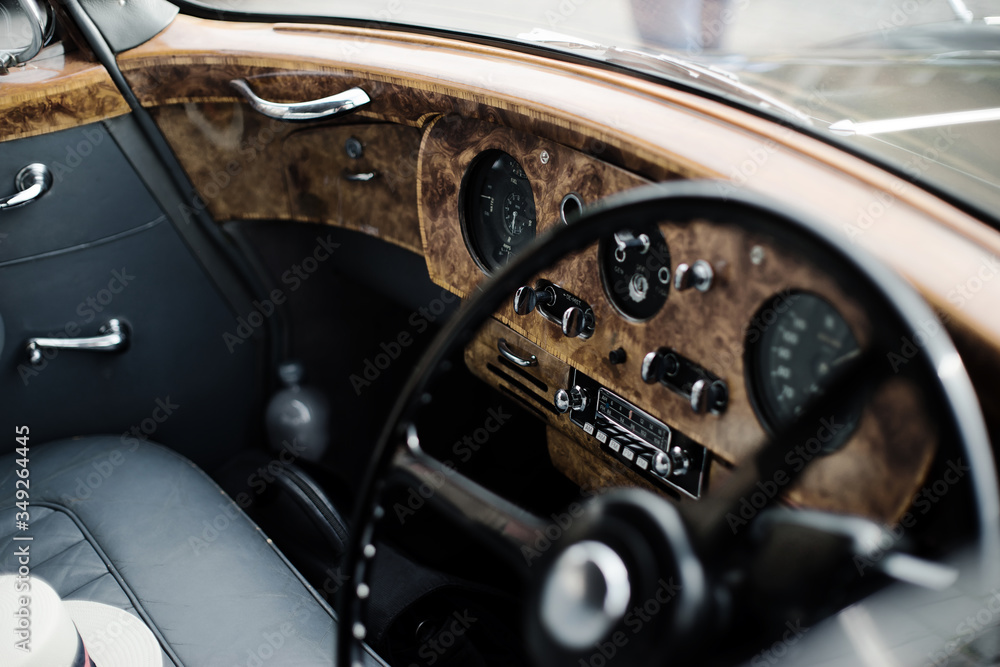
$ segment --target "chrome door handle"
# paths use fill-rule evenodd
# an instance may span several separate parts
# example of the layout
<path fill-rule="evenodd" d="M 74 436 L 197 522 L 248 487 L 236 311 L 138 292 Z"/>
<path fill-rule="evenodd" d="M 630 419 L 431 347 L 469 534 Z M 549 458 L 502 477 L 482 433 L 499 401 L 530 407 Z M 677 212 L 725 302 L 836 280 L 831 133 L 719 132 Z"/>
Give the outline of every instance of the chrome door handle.
<path fill-rule="evenodd" d="M 100 328 L 98 336 L 79 338 L 29 338 L 27 345 L 27 350 L 30 363 L 37 366 L 43 363 L 43 349 L 71 349 L 110 352 L 123 350 L 127 347 L 129 340 L 129 332 L 127 326 L 118 319 L 112 319 Z"/>
<path fill-rule="evenodd" d="M 370 97 L 361 88 L 355 87 L 338 94 L 321 99 L 289 104 L 267 101 L 256 95 L 244 79 L 231 80 L 231 85 L 242 93 L 253 109 L 268 117 L 285 121 L 311 121 L 346 114 L 370 102 Z"/>
<path fill-rule="evenodd" d="M 498 350 L 503 357 L 512 363 L 520 367 L 530 367 L 538 365 L 537 357 L 533 355 L 526 359 L 515 353 L 509 346 L 505 339 L 501 338 L 498 341 Z"/>
<path fill-rule="evenodd" d="M 52 174 L 44 164 L 34 163 L 26 166 L 19 171 L 15 178 L 15 182 L 18 192 L 13 195 L 0 199 L 0 210 L 19 207 L 39 199 L 43 194 L 49 190 L 52 184 Z"/>

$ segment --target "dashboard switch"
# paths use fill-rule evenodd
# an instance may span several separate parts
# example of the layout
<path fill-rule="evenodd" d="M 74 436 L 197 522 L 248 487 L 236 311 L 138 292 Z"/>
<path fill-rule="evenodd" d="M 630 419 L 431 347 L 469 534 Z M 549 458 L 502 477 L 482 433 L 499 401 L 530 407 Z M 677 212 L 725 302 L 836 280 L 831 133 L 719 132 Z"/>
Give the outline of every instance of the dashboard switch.
<path fill-rule="evenodd" d="M 560 389 L 555 392 L 554 399 L 554 406 L 559 413 L 565 413 L 569 411 L 570 407 L 570 401 L 569 392 L 564 389 Z"/>
<path fill-rule="evenodd" d="M 690 392 L 690 403 L 692 410 L 696 413 L 700 414 L 705 412 L 708 402 L 708 381 L 701 379 L 693 383 Z"/>
<path fill-rule="evenodd" d="M 677 291 L 684 291 L 693 288 L 701 292 L 707 292 L 713 284 L 714 274 L 712 267 L 707 261 L 699 259 L 691 265 L 684 263 L 678 265 L 674 275 L 674 286 Z"/>
<path fill-rule="evenodd" d="M 677 477 L 685 475 L 688 471 L 690 467 L 690 460 L 686 452 L 682 448 L 674 446 L 669 453 L 672 465 L 672 476 Z"/>
<path fill-rule="evenodd" d="M 652 471 L 658 475 L 665 478 L 670 476 L 673 470 L 673 465 L 670 457 L 665 452 L 657 452 L 652 459 Z"/>
<path fill-rule="evenodd" d="M 725 411 L 728 404 L 729 393 L 727 384 L 721 380 L 716 380 L 709 386 L 708 395 L 708 407 L 709 411 L 719 414 Z"/>
<path fill-rule="evenodd" d="M 585 318 L 585 314 L 582 308 L 573 306 L 565 310 L 563 314 L 561 326 L 563 334 L 567 337 L 578 337 L 586 331 Z"/>
<path fill-rule="evenodd" d="M 588 393 L 578 385 L 575 385 L 569 392 L 570 406 L 572 410 L 585 410 L 588 404 Z"/>
<path fill-rule="evenodd" d="M 569 390 L 561 389 L 557 390 L 554 396 L 554 406 L 558 412 L 563 413 L 569 412 L 570 410 L 579 411 L 586 409 L 589 397 L 587 391 L 577 385 Z"/>
<path fill-rule="evenodd" d="M 609 362 L 613 365 L 617 365 L 625 363 L 627 359 L 627 355 L 625 350 L 620 347 L 609 352 Z"/>
<path fill-rule="evenodd" d="M 556 299 L 556 295 L 553 288 L 550 286 L 537 290 L 529 286 L 522 286 L 515 293 L 513 303 L 515 312 L 519 315 L 527 315 L 534 311 L 537 305 L 551 305 L 555 303 Z"/>
<path fill-rule="evenodd" d="M 651 244 L 651 240 L 647 234 L 634 235 L 631 231 L 626 231 L 622 230 L 614 234 L 614 240 L 617 248 L 616 257 L 621 256 L 619 262 L 624 261 L 624 253 L 630 248 L 638 248 L 641 254 L 645 254 L 650 250 Z"/>
<path fill-rule="evenodd" d="M 648 384 L 654 384 L 661 381 L 665 377 L 676 375 L 679 368 L 679 361 L 676 356 L 666 348 L 659 348 L 658 350 L 648 353 L 644 358 L 641 367 L 641 377 L 644 382 Z"/>

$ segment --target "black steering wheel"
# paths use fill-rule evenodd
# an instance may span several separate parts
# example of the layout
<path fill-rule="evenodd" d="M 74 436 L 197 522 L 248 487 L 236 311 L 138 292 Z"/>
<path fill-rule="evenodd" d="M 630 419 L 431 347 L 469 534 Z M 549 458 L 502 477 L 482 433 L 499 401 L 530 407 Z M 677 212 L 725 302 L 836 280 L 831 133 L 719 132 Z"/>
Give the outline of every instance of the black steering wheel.
<path fill-rule="evenodd" d="M 781 469 L 794 478 L 783 462 L 794 443 L 804 441 L 821 417 L 869 394 L 892 373 L 886 357 L 909 334 L 937 317 L 910 285 L 824 226 L 751 194 L 732 192 L 723 200 L 714 181 L 649 185 L 600 202 L 577 221 L 549 232 L 481 288 L 439 334 L 410 377 L 378 440 L 358 504 L 345 564 L 353 585 L 340 600 L 338 665 L 360 665 L 361 640 L 366 637 L 365 613 L 373 592 L 369 579 L 377 526 L 385 514 L 379 500 L 392 485 L 426 485 L 435 491 L 429 500 L 472 537 L 489 545 L 523 570 L 528 588 L 524 632 L 530 653 L 539 666 L 552 667 L 592 664 L 597 653 L 617 655 L 621 665 L 682 664 L 686 658 L 705 655 L 707 641 L 725 631 L 727 640 L 737 634 L 732 622 L 743 608 L 757 609 L 750 566 L 760 567 L 761 529 L 790 526 L 834 539 L 847 560 L 878 541 L 879 529 L 865 520 L 803 510 L 773 508 L 757 517 L 755 530 L 733 535 L 724 517 L 754 490 L 754 484 Z M 810 403 L 797 421 L 785 425 L 757 450 L 754 460 L 742 463 L 725 486 L 681 508 L 648 491 L 634 489 L 609 491 L 590 500 L 553 547 L 528 569 L 524 555 L 548 524 L 425 453 L 413 423 L 434 379 L 446 372 L 479 328 L 517 288 L 554 263 L 624 229 L 641 230 L 667 220 L 677 224 L 704 219 L 736 221 L 794 241 L 855 277 L 852 287 L 879 325 L 861 355 L 838 373 L 823 396 Z M 947 334 L 925 338 L 919 354 L 901 369 L 925 387 L 935 421 L 969 463 L 969 503 L 974 505 L 977 547 L 985 560 L 1000 554 L 1000 507 L 993 455 L 976 395 L 958 353 Z M 947 581 L 947 572 L 917 558 L 914 577 Z M 841 578 L 820 576 L 809 604 L 819 604 Z M 628 611 L 639 604 L 647 609 L 641 633 L 624 627 Z M 752 632 L 768 629 L 763 617 Z"/>

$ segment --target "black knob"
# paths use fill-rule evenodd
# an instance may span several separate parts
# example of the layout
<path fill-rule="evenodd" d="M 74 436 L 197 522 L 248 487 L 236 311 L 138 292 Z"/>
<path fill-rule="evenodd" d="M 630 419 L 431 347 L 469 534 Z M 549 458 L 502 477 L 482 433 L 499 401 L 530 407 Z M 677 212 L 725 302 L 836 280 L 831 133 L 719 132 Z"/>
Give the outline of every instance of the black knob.
<path fill-rule="evenodd" d="M 613 365 L 617 365 L 625 363 L 627 359 L 627 354 L 623 348 L 619 347 L 609 353 L 609 362 Z"/>
<path fill-rule="evenodd" d="M 564 311 L 562 319 L 562 331 L 565 336 L 570 337 L 577 337 L 584 333 L 586 326 L 585 312 L 579 307 L 573 306 Z"/>
<path fill-rule="evenodd" d="M 722 380 L 716 380 L 710 386 L 708 392 L 708 411 L 715 413 L 721 413 L 725 411 L 728 404 L 729 393 L 727 384 Z"/>
<path fill-rule="evenodd" d="M 529 286 L 522 286 L 515 292 L 513 304 L 515 312 L 520 315 L 526 315 L 532 312 L 537 305 L 553 305 L 556 299 L 554 290 L 550 287 L 539 290 L 534 289 Z"/>

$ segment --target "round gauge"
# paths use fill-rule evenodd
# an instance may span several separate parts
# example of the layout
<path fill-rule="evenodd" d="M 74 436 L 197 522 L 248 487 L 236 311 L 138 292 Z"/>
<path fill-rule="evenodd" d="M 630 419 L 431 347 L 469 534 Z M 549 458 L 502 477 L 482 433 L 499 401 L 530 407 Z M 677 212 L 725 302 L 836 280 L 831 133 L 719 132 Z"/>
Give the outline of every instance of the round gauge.
<path fill-rule="evenodd" d="M 463 188 L 463 232 L 471 253 L 484 271 L 491 273 L 505 265 L 524 247 L 532 242 L 535 237 L 536 220 L 534 199 L 530 183 L 520 164 L 510 155 L 497 149 L 481 153 L 473 162 L 466 175 Z"/>
<path fill-rule="evenodd" d="M 814 294 L 801 292 L 776 296 L 758 312 L 747 330 L 749 387 L 761 421 L 773 435 L 781 425 L 794 421 L 814 398 L 823 395 L 839 366 L 860 355 L 859 346 L 846 321 L 829 302 Z M 834 423 L 844 425 L 824 441 L 824 451 L 831 452 L 843 445 L 857 424 L 862 406 L 854 405 L 835 417 Z"/>
<path fill-rule="evenodd" d="M 634 231 L 620 231 L 610 238 L 602 241 L 599 247 L 600 267 L 605 290 L 609 299 L 620 313 L 633 320 L 642 321 L 650 319 L 660 310 L 668 297 L 671 279 L 669 247 L 657 228 L 651 228 L 642 232 Z"/>

